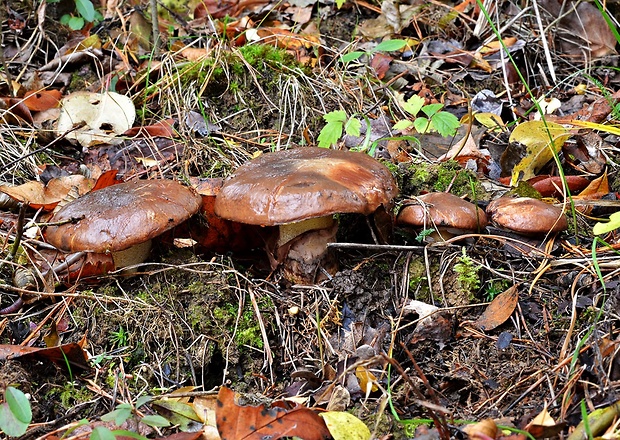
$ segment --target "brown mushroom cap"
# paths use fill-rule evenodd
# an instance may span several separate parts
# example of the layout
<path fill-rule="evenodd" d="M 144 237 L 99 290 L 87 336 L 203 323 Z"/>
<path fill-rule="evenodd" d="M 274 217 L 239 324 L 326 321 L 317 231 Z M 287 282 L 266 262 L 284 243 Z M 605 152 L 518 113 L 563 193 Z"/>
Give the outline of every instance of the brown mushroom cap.
<path fill-rule="evenodd" d="M 114 252 L 123 250 L 151 239 L 168 230 L 187 219 L 199 210 L 202 198 L 190 189 L 173 180 L 142 180 L 128 182 L 107 187 L 87 194 L 66 205 L 57 212 L 49 222 L 54 223 L 67 221 L 66 224 L 47 226 L 44 234 L 47 241 L 62 251 L 69 252 L 87 251 L 92 252 Z"/>
<path fill-rule="evenodd" d="M 486 226 L 488 222 L 487 217 L 484 211 L 475 205 L 452 194 L 448 193 L 439 192 L 425 194 L 417 197 L 424 204 L 413 204 L 404 206 L 399 213 L 397 217 L 397 223 L 404 226 L 405 225 L 413 227 L 430 227 L 434 226 L 444 228 L 448 228 L 465 231 L 475 231 Z"/>
<path fill-rule="evenodd" d="M 492 222 L 503 228 L 508 229 L 526 235 L 542 235 L 562 231 L 568 228 L 568 221 L 561 208 L 549 204 L 537 199 L 524 197 L 517 198 L 501 197 L 488 204 L 487 213 L 490 217 Z"/>
<path fill-rule="evenodd" d="M 214 208 L 216 214 L 223 218 L 239 222 L 267 226 L 274 226 L 337 213 L 357 213 L 369 215 L 382 205 L 388 205 L 398 192 L 398 187 L 390 171 L 381 163 L 364 153 L 342 151 L 313 147 L 301 147 L 294 149 L 264 154 L 242 166 L 226 180 L 217 197 Z"/>

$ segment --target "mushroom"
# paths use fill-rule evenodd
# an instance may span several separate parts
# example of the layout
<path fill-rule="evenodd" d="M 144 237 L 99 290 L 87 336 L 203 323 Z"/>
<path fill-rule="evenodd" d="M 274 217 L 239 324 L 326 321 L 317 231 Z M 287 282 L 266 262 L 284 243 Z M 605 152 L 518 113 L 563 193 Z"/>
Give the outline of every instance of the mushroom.
<path fill-rule="evenodd" d="M 138 264 L 146 260 L 151 248 L 151 239 L 181 223 L 197 212 L 201 205 L 201 197 L 192 190 L 173 180 L 140 180 L 113 185 L 87 194 L 62 207 L 50 220 L 44 232 L 45 239 L 59 250 L 69 253 L 83 252 L 105 254 L 111 254 L 116 269 Z"/>
<path fill-rule="evenodd" d="M 227 179 L 216 197 L 214 208 L 216 215 L 228 220 L 266 227 L 277 226 L 277 236 L 264 238 L 273 270 L 282 264 L 285 278 L 297 283 L 313 283 L 319 267 L 333 273 L 337 266 L 327 247 L 328 243 L 336 240 L 337 224 L 332 215 L 339 213 L 356 213 L 369 216 L 381 208 L 388 208 L 398 191 L 397 185 L 390 171 L 383 164 L 363 153 L 326 149 L 314 147 L 302 147 L 294 149 L 267 153 L 243 165 Z"/>
<path fill-rule="evenodd" d="M 490 217 L 492 222 L 501 227 L 526 236 L 539 236 L 559 232 L 568 229 L 568 221 L 561 208 L 560 208 L 537 199 L 525 197 L 514 198 L 508 197 L 501 197 L 488 204 L 487 213 Z"/>
<path fill-rule="evenodd" d="M 398 225 L 416 228 L 435 228 L 435 233 L 430 236 L 431 241 L 442 241 L 448 238 L 470 232 L 476 232 L 486 227 L 488 222 L 485 212 L 477 206 L 450 193 L 437 192 L 422 195 L 416 198 L 417 202 L 408 203 L 398 213 L 396 221 Z"/>

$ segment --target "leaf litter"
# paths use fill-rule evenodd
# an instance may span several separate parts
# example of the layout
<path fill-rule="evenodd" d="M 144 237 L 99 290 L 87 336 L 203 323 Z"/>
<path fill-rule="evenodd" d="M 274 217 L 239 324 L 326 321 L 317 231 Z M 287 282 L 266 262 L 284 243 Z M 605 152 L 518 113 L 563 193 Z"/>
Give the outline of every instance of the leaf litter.
<path fill-rule="evenodd" d="M 314 1 L 277 5 L 266 2 L 170 2 L 158 12 L 164 45 L 155 45 L 146 5 L 130 10 L 110 0 L 102 10 L 109 21 L 89 24 L 72 33 L 61 21 L 77 26 L 81 19 L 100 20 L 81 6 L 66 13 L 47 2 L 9 2 L 4 57 L 9 68 L 0 90 L 3 118 L 0 174 L 7 197 L 2 214 L 2 344 L 6 356 L 0 368 L 1 381 L 32 393 L 33 424 L 26 433 L 30 438 L 67 433 L 80 437 L 129 429 L 147 436 L 167 436 L 195 428 L 209 438 L 299 435 L 304 438 L 449 436 L 458 432 L 458 420 L 477 423 L 464 430 L 470 437 L 501 438 L 524 429 L 537 438 L 557 435 L 583 436 L 585 414 L 596 433 L 616 438 L 617 325 L 617 191 L 616 72 L 604 69 L 600 57 L 617 57 L 608 6 L 571 5 L 563 16 L 557 3 L 543 2 L 541 10 L 523 10 L 513 1 L 487 12 L 472 3 L 398 5 L 391 2 L 321 4 L 321 21 Z M 371 152 L 390 166 L 401 188 L 395 204 L 428 192 L 448 191 L 483 208 L 502 195 L 543 199 L 569 218 L 569 231 L 532 238 L 494 224 L 481 231 L 427 244 L 425 230 L 394 228 L 392 206 L 369 217 L 341 214 L 336 249 L 341 270 L 316 284 L 296 285 L 282 277 L 264 254 L 266 232 L 221 222 L 211 209 L 221 183 L 201 184 L 198 178 L 220 182 L 247 161 L 269 151 L 322 143 Z M 157 239 L 148 261 L 126 271 L 51 249 L 40 234 L 47 211 L 116 181 L 159 178 L 192 182 L 204 201 L 201 213 Z M 507 24 L 500 44 L 484 16 L 490 11 Z M 223 383 L 259 401 L 239 407 Z M 106 422 L 120 401 L 128 418 L 121 423 Z M 69 103 L 73 96 L 87 97 L 90 105 L 72 113 Z M 542 27 L 558 19 L 558 29 L 547 42 Z M 156 411 L 179 427 L 154 426 Z M 485 115 L 469 108 L 473 96 Z M 219 405 L 208 399 L 219 386 Z M 80 419 L 89 419 L 81 432 L 76 426 Z"/>

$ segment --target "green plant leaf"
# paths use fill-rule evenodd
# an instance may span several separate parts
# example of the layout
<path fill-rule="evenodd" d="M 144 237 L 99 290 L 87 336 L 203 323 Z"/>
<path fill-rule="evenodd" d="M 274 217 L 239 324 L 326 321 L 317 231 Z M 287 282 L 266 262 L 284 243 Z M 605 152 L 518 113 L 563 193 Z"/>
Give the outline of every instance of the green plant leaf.
<path fill-rule="evenodd" d="M 358 51 L 353 51 L 351 52 L 346 54 L 342 56 L 341 56 L 340 60 L 342 63 L 346 63 L 359 59 L 366 52 Z"/>
<path fill-rule="evenodd" d="M 81 17 L 70 17 L 67 24 L 71 30 L 80 30 L 84 27 L 85 23 L 85 20 Z"/>
<path fill-rule="evenodd" d="M 5 399 L 11 411 L 18 420 L 24 423 L 29 424 L 32 420 L 32 414 L 30 402 L 24 393 L 20 390 L 10 386 L 7 386 L 5 393 Z"/>
<path fill-rule="evenodd" d="M 320 132 L 317 139 L 319 148 L 329 148 L 339 140 L 342 135 L 344 125 L 347 119 L 346 112 L 342 110 L 336 110 L 323 115 L 323 118 L 327 123 Z"/>
<path fill-rule="evenodd" d="M 141 435 L 135 432 L 130 431 L 126 430 L 115 430 L 111 432 L 114 434 L 115 438 L 122 437 L 127 437 L 132 438 L 138 440 L 148 440 L 147 437 Z"/>
<path fill-rule="evenodd" d="M 387 52 L 399 50 L 406 46 L 407 42 L 403 40 L 396 39 L 392 40 L 385 40 L 378 44 L 372 51 L 374 52 L 379 51 L 383 51 Z"/>
<path fill-rule="evenodd" d="M 139 408 L 145 404 L 153 400 L 153 397 L 151 396 L 146 395 L 138 398 L 135 405 L 136 408 Z"/>
<path fill-rule="evenodd" d="M 434 104 L 429 104 L 422 107 L 422 112 L 426 114 L 429 117 L 431 117 L 441 110 L 442 106 L 444 105 L 440 103 L 436 103 Z"/>
<path fill-rule="evenodd" d="M 407 129 L 411 127 L 413 124 L 413 122 L 409 120 L 404 119 L 404 120 L 397 121 L 393 127 L 394 130 L 402 131 Z"/>
<path fill-rule="evenodd" d="M 414 127 L 417 132 L 422 134 L 427 133 L 430 129 L 430 122 L 427 118 L 423 117 L 417 117 L 413 122 Z"/>
<path fill-rule="evenodd" d="M 414 95 L 406 101 L 402 106 L 404 110 L 414 116 L 416 116 L 420 110 L 423 106 L 425 102 L 424 98 L 417 95 Z"/>
<path fill-rule="evenodd" d="M 132 408 L 127 404 L 121 404 L 114 410 L 109 413 L 103 415 L 101 418 L 102 421 L 113 422 L 118 426 L 122 425 L 132 414 Z M 128 408 L 123 405 L 127 405 L 130 407 Z"/>
<path fill-rule="evenodd" d="M 620 212 L 616 212 L 611 214 L 608 222 L 605 223 L 601 222 L 596 223 L 593 228 L 593 234 L 598 235 L 607 233 L 619 228 L 620 228 Z"/>
<path fill-rule="evenodd" d="M 90 436 L 90 440 L 116 440 L 116 437 L 114 433 L 109 429 L 105 427 L 101 426 L 96 426 L 93 430 Z"/>
<path fill-rule="evenodd" d="M 459 119 L 454 115 L 448 112 L 444 111 L 440 111 L 432 116 L 431 119 L 433 128 L 443 137 L 454 136 L 460 124 Z"/>
<path fill-rule="evenodd" d="M 346 1 L 347 0 L 336 0 L 336 5 L 339 10 L 342 6 L 343 6 Z"/>
<path fill-rule="evenodd" d="M 166 427 L 171 425 L 171 424 L 168 420 L 163 417 L 159 415 L 147 415 L 143 417 L 142 416 L 141 422 L 149 426 L 154 427 Z"/>
<path fill-rule="evenodd" d="M 17 419 L 13 413 L 10 409 L 8 404 L 6 402 L 0 405 L 0 431 L 4 432 L 7 436 L 12 437 L 18 437 L 23 435 L 26 431 L 28 427 L 28 423 L 25 423 Z"/>
<path fill-rule="evenodd" d="M 327 123 L 338 122 L 343 124 L 343 126 L 347 119 L 346 111 L 342 110 L 334 110 L 324 115 L 323 118 Z"/>
<path fill-rule="evenodd" d="M 95 19 L 95 9 L 93 4 L 91 0 L 75 0 L 76 9 L 80 16 L 84 18 L 88 22 L 93 22 Z"/>
<path fill-rule="evenodd" d="M 356 118 L 351 117 L 346 123 L 344 127 L 345 132 L 349 135 L 359 137 L 361 134 L 361 121 Z"/>

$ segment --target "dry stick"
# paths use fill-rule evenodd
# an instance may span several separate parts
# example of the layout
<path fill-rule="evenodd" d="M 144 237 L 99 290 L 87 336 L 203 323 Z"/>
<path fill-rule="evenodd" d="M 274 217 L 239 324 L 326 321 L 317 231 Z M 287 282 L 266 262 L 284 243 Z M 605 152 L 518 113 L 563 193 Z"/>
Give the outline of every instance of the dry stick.
<path fill-rule="evenodd" d="M 543 46 L 546 61 L 552 78 L 554 83 L 557 83 L 554 67 L 545 33 L 537 0 L 532 0 L 532 4 L 535 14 L 537 24 L 539 29 L 541 42 Z"/>

